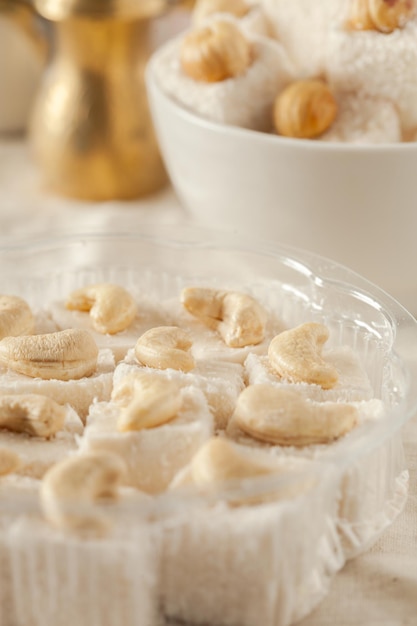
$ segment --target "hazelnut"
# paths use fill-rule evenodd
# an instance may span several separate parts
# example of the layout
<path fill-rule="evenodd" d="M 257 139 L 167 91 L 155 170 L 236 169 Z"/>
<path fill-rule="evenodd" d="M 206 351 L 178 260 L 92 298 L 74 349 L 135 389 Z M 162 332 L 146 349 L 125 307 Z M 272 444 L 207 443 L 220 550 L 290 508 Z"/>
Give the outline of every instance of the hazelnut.
<path fill-rule="evenodd" d="M 199 29 L 191 31 L 184 39 L 182 43 L 180 57 L 182 68 L 186 75 L 195 80 L 209 83 L 218 82 L 243 74 L 250 65 L 252 60 L 251 46 L 238 27 L 230 22 L 219 20 Z"/>
<path fill-rule="evenodd" d="M 297 81 L 292 83 L 278 95 L 275 101 L 273 114 L 275 128 L 279 134 L 288 137 L 309 139 L 317 137 L 326 131 L 333 123 L 337 114 L 337 103 L 329 87 L 323 81 L 310 79 Z"/>
<path fill-rule="evenodd" d="M 415 0 L 353 0 L 351 18 L 349 22 L 349 27 L 358 30 L 376 30 L 385 33 L 389 33 L 398 28 L 402 28 L 406 23 L 415 13 Z"/>

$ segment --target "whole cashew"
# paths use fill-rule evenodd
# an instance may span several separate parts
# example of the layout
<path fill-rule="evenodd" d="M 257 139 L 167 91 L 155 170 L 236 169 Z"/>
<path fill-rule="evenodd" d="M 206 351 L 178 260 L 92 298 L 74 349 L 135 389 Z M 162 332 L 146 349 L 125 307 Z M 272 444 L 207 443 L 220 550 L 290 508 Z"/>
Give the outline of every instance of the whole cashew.
<path fill-rule="evenodd" d="M 191 370 L 196 366 L 193 358 L 189 351 L 192 345 L 189 335 L 185 330 L 174 326 L 162 326 L 153 328 L 144 333 L 137 341 L 135 348 L 135 355 L 139 362 L 147 366 L 157 369 L 166 369 L 170 368 L 187 372 Z"/>
<path fill-rule="evenodd" d="M 93 338 L 89 332 L 81 329 L 70 329 L 62 331 L 40 335 L 17 337 L 7 337 L 0 341 L 0 363 L 21 374 L 35 378 L 63 380 L 78 379 L 86 376 L 90 376 L 96 369 L 98 353 L 98 349 Z"/>
<path fill-rule="evenodd" d="M 10 336 L 29 335 L 33 333 L 35 324 L 32 312 L 27 302 L 18 296 L 0 295 L 0 339 Z"/>
<path fill-rule="evenodd" d="M 181 297 L 183 305 L 190 313 L 198 318 L 210 328 L 217 330 L 229 347 L 237 348 L 260 343 L 264 338 L 267 315 L 262 306 L 253 298 L 247 294 L 236 292 L 221 291 L 214 289 L 189 287 L 183 290 Z"/>
<path fill-rule="evenodd" d="M 66 412 L 65 408 L 49 397 L 38 394 L 26 394 L 22 395 L 8 395 L 0 396 L 0 428 L 19 433 L 25 433 L 34 436 L 49 438 L 61 430 L 64 424 Z"/>
<path fill-rule="evenodd" d="M 105 334 L 114 334 L 124 330 L 129 327 L 135 318 L 137 313 L 137 306 L 133 298 L 123 287 L 107 283 L 89 286 L 79 289 L 71 293 L 66 303 L 67 309 L 89 312 L 93 326 L 98 332 Z"/>
<path fill-rule="evenodd" d="M 136 431 L 158 427 L 169 422 L 177 416 L 182 404 L 182 399 L 179 386 L 173 381 L 166 380 L 155 376 L 150 375 L 146 376 L 138 377 L 134 380 L 133 395 L 128 405 L 122 409 L 118 422 L 118 430 L 122 432 L 131 431 Z"/>
<path fill-rule="evenodd" d="M 346 434 L 358 423 L 358 410 L 352 405 L 336 402 L 319 403 L 305 399 L 292 390 L 282 389 L 268 385 L 253 385 L 246 388 L 239 396 L 233 417 L 240 429 L 255 439 L 272 444 L 298 447 L 316 444 L 328 443 Z"/>
<path fill-rule="evenodd" d="M 266 467 L 247 457 L 238 451 L 237 446 L 223 438 L 215 437 L 209 440 L 196 454 L 193 458 L 191 465 L 191 473 L 194 484 L 201 487 L 215 485 L 226 481 L 249 478 L 271 474 L 277 472 L 276 468 Z"/>
<path fill-rule="evenodd" d="M 99 532 L 107 529 L 108 525 L 107 521 L 97 509 L 96 504 L 100 499 L 115 500 L 117 496 L 117 491 L 126 470 L 122 460 L 117 456 L 109 453 L 95 452 L 87 455 L 70 457 L 55 465 L 46 473 L 41 486 L 41 501 L 44 513 L 49 522 L 61 528 L 71 530 L 95 530 Z"/>
<path fill-rule="evenodd" d="M 278 334 L 271 342 L 268 351 L 268 355 L 271 366 L 276 372 L 280 376 L 294 382 L 303 382 L 320 385 L 324 389 L 330 389 L 338 383 L 338 374 L 335 368 L 324 361 L 321 355 L 321 349 L 329 336 L 327 327 L 317 323 L 306 323 Z"/>

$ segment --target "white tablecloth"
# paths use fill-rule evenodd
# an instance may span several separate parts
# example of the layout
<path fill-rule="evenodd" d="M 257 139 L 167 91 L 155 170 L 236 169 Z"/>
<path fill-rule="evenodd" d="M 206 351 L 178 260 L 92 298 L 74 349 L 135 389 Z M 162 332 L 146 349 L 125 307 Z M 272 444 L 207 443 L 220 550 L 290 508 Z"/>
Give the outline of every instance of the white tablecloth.
<path fill-rule="evenodd" d="M 334 580 L 329 595 L 313 613 L 301 622 L 302 626 L 417 626 L 417 419 L 415 418 L 405 427 L 404 438 L 407 461 L 410 472 L 410 494 L 405 511 L 369 552 L 348 563 Z M 0 143 L 0 244 L 15 238 L 49 235 L 55 232 L 60 233 L 118 231 L 139 231 L 142 224 L 154 225 L 156 230 L 160 224 L 178 224 L 187 221 L 187 216 L 171 188 L 148 199 L 127 203 L 111 202 L 98 205 L 89 203 L 66 200 L 48 195 L 39 186 L 36 170 L 33 166 L 26 144 L 23 140 L 3 139 Z M 410 346 L 410 350 L 415 352 L 417 362 L 417 346 Z"/>

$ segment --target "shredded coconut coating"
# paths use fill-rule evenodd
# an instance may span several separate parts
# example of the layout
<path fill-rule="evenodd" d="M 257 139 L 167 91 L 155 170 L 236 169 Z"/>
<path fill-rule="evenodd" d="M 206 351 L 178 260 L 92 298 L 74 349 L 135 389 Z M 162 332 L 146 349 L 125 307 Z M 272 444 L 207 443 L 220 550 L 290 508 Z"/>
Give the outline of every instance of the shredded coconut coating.
<path fill-rule="evenodd" d="M 296 69 L 297 78 L 309 78 L 317 76 L 324 72 L 327 35 L 331 29 L 339 26 L 346 19 L 349 0 L 261 0 L 261 4 L 271 25 L 272 34 L 285 48 Z"/>
<path fill-rule="evenodd" d="M 371 96 L 392 101 L 397 106 L 400 113 L 403 131 L 408 133 L 417 130 L 417 16 L 407 23 L 404 28 L 396 30 L 389 34 L 382 34 L 374 31 L 350 32 L 341 28 L 331 31 L 328 40 L 325 65 L 327 78 L 334 88 L 349 91 L 361 91 Z"/>
<path fill-rule="evenodd" d="M 254 130 L 267 131 L 272 130 L 272 106 L 277 93 L 293 80 L 294 76 L 293 68 L 282 46 L 273 40 L 259 37 L 252 37 L 254 61 L 243 75 L 214 83 L 198 82 L 186 76 L 180 67 L 179 54 L 181 40 L 177 39 L 161 50 L 155 65 L 156 78 L 164 91 L 192 111 L 212 121 Z"/>
<path fill-rule="evenodd" d="M 330 129 L 320 137 L 320 140 L 330 142 L 347 142 L 355 144 L 363 144 L 393 143 L 402 141 L 401 125 L 398 110 L 392 102 L 380 98 L 372 97 L 358 93 L 339 93 L 336 98 L 338 103 L 338 115 Z"/>

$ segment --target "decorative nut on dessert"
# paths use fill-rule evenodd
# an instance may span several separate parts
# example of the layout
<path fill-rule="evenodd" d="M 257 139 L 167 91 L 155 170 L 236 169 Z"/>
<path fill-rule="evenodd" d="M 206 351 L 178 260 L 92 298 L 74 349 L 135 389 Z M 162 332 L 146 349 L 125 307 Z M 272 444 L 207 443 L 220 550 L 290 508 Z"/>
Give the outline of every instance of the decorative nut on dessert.
<path fill-rule="evenodd" d="M 137 375 L 133 382 L 133 396 L 129 404 L 121 411 L 118 423 L 118 430 L 122 432 L 155 428 L 171 421 L 177 416 L 182 404 L 182 400 L 179 386 L 174 382 L 150 375 Z"/>
<path fill-rule="evenodd" d="M 321 80 L 308 79 L 296 81 L 292 83 L 281 92 L 277 97 L 274 104 L 273 115 L 275 129 L 281 135 L 294 138 L 311 139 L 319 136 L 331 127 L 337 115 L 337 104 L 331 89 Z"/>
<path fill-rule="evenodd" d="M 176 327 L 167 326 L 165 327 L 155 327 L 145 332 L 137 341 L 135 348 L 135 354 L 139 362 L 147 366 L 158 369 L 166 369 L 170 368 L 186 372 L 190 371 L 194 368 L 195 363 L 193 358 L 189 351 L 192 345 L 192 342 L 188 333 L 183 329 Z"/>
<path fill-rule="evenodd" d="M 19 455 L 12 451 L 6 448 L 0 447 L 0 477 L 5 476 L 16 471 L 20 467 L 21 461 Z"/>
<path fill-rule="evenodd" d="M 48 438 L 51 437 L 61 430 L 64 424 L 66 413 L 66 409 L 49 397 L 38 394 L 26 394 L 22 395 L 10 395 L 0 396 L 0 428 L 4 428 L 10 431 L 29 434 L 29 435 Z"/>
<path fill-rule="evenodd" d="M 316 323 L 306 323 L 282 332 L 271 341 L 268 351 L 269 362 L 278 375 L 293 382 L 304 382 L 318 385 L 325 389 L 330 389 L 335 386 L 338 381 L 338 374 L 336 369 L 322 358 L 321 351 L 323 345 L 329 337 L 329 332 L 326 326 Z"/>
<path fill-rule="evenodd" d="M 230 22 L 218 20 L 213 22 L 206 26 L 190 32 L 183 40 L 180 55 L 181 65 L 185 74 L 194 80 L 208 83 L 219 82 L 243 74 L 252 62 L 252 46 L 236 25 Z"/>
<path fill-rule="evenodd" d="M 9 336 L 29 335 L 33 333 L 35 324 L 32 312 L 26 301 L 19 297 L 8 295 L 0 295 L 0 339 Z"/>
<path fill-rule="evenodd" d="M 117 489 L 121 483 L 125 470 L 125 465 L 119 457 L 110 453 L 94 452 L 87 455 L 68 458 L 52 467 L 44 477 L 41 488 L 41 500 L 45 516 L 51 523 L 61 528 L 71 530 L 92 530 L 101 531 L 107 529 L 107 522 L 104 518 L 96 509 L 95 505 L 100 499 L 115 500 L 117 496 Z"/>
<path fill-rule="evenodd" d="M 358 423 L 358 411 L 354 406 L 346 403 L 332 402 L 319 403 L 303 398 L 294 391 L 286 389 L 281 389 L 268 385 L 253 385 L 248 387 L 240 394 L 233 417 L 240 429 L 255 439 L 271 444 L 297 447 L 328 443 L 346 434 Z"/>
<path fill-rule="evenodd" d="M 62 331 L 40 335 L 17 337 L 6 337 L 0 341 L 0 364 L 16 372 L 33 378 L 54 379 L 65 381 L 90 376 L 96 369 L 98 353 L 98 349 L 90 333 L 80 329 L 70 329 Z"/>
<path fill-rule="evenodd" d="M 67 309 L 89 312 L 94 329 L 103 334 L 115 334 L 128 328 L 136 317 L 137 311 L 137 306 L 132 296 L 122 286 L 105 283 L 86 287 L 73 291 L 70 295 L 66 303 Z"/>
<path fill-rule="evenodd" d="M 351 16 L 347 27 L 357 30 L 376 30 L 385 33 L 390 33 L 396 29 L 404 27 L 407 21 L 414 16 L 416 8 L 414 0 L 353 0 L 352 5 Z"/>
<path fill-rule="evenodd" d="M 182 291 L 181 300 L 186 310 L 198 318 L 209 327 L 218 331 L 227 345 L 233 348 L 238 348 L 258 344 L 264 339 L 267 314 L 261 305 L 253 298 L 247 294 L 231 291 L 224 291 L 207 288 L 188 287 Z"/>
<path fill-rule="evenodd" d="M 218 486 L 222 482 L 268 475 L 277 472 L 276 468 L 267 467 L 240 453 L 235 445 L 222 438 L 214 437 L 207 442 L 197 453 L 193 458 L 191 465 L 191 476 L 194 484 L 201 487 L 210 486 Z"/>
<path fill-rule="evenodd" d="M 197 0 L 196 4 L 193 11 L 192 18 L 193 23 L 197 26 L 210 16 L 216 13 L 227 13 L 239 18 L 241 18 L 249 12 L 250 7 L 245 0 Z"/>

